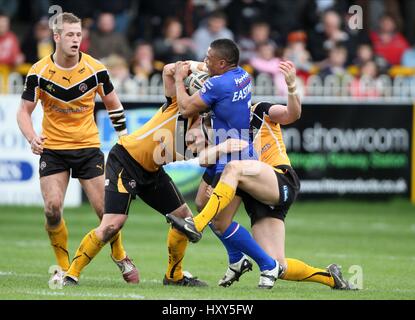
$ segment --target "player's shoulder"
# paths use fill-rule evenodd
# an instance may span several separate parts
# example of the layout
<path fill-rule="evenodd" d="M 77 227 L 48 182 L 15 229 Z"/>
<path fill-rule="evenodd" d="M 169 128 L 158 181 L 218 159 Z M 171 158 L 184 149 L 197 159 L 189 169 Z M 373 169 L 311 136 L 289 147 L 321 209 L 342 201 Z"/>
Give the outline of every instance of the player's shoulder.
<path fill-rule="evenodd" d="M 102 62 L 88 54 L 84 53 L 82 53 L 82 57 L 84 60 L 84 62 L 88 64 L 97 72 L 97 71 L 106 70 L 106 68 L 104 64 Z"/>
<path fill-rule="evenodd" d="M 261 101 L 251 105 L 251 113 L 252 113 L 260 117 L 262 117 L 264 113 L 267 114 L 268 114 L 269 109 L 271 108 L 273 104 L 269 102 L 263 101 Z"/>
<path fill-rule="evenodd" d="M 231 85 L 231 79 L 228 75 L 224 74 L 220 75 L 216 75 L 209 78 L 204 82 L 204 87 L 205 87 L 210 90 L 212 90 L 212 89 L 216 91 L 225 89 Z"/>
<path fill-rule="evenodd" d="M 35 74 L 40 74 L 46 67 L 52 63 L 52 61 L 50 57 L 50 55 L 49 55 L 47 56 L 46 56 L 35 63 L 33 64 L 29 71 L 28 75 Z"/>
<path fill-rule="evenodd" d="M 247 85 L 251 82 L 251 77 L 249 73 L 241 67 L 239 65 L 238 67 L 227 72 L 223 75 L 223 80 L 227 82 L 226 83 L 230 85 L 239 87 L 243 87 Z"/>

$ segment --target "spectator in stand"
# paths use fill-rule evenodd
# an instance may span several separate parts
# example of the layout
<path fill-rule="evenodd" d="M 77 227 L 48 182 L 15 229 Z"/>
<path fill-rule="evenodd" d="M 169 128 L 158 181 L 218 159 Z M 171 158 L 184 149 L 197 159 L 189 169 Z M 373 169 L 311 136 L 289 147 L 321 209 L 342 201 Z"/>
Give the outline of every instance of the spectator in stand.
<path fill-rule="evenodd" d="M 207 20 L 207 25 L 200 26 L 193 34 L 193 39 L 195 44 L 196 50 L 196 56 L 198 60 L 204 60 L 205 56 L 211 42 L 220 38 L 225 38 L 233 40 L 234 38 L 233 32 L 226 28 L 226 22 L 227 24 L 226 16 L 222 12 L 216 11 L 209 16 Z"/>
<path fill-rule="evenodd" d="M 349 68 L 349 72 L 354 75 L 359 74 L 359 70 L 365 63 L 370 61 L 374 61 L 377 66 L 379 73 L 386 73 L 389 66 L 385 59 L 381 57 L 374 54 L 373 48 L 370 43 L 363 43 L 365 44 L 360 44 L 357 48 L 355 60 L 354 58 L 353 63 Z"/>
<path fill-rule="evenodd" d="M 371 44 L 362 44 L 357 48 L 356 57 L 353 62 L 355 65 L 360 66 L 369 61 L 372 61 L 374 58 L 374 53 Z"/>
<path fill-rule="evenodd" d="M 119 34 L 114 31 L 115 23 L 114 15 L 110 13 L 100 13 L 98 18 L 97 25 L 98 29 L 96 31 L 92 31 L 90 37 L 90 45 L 88 53 L 95 57 L 99 59 L 109 56 L 111 54 L 116 54 L 129 59 L 130 55 L 130 49 L 126 39 L 123 34 Z"/>
<path fill-rule="evenodd" d="M 169 17 L 165 22 L 163 30 L 163 38 L 159 38 L 155 40 L 154 45 L 154 50 L 156 59 L 160 60 L 167 64 L 173 62 L 187 60 L 195 60 L 194 45 L 191 39 L 182 37 L 182 30 L 183 30 L 181 22 L 177 18 L 173 17 Z"/>
<path fill-rule="evenodd" d="M 243 64 L 248 62 L 256 53 L 258 45 L 265 42 L 274 42 L 270 38 L 270 29 L 269 24 L 264 21 L 258 21 L 253 23 L 250 30 L 250 37 L 242 37 L 238 43 L 240 50 L 240 63 Z"/>
<path fill-rule="evenodd" d="M 275 55 L 276 47 L 274 43 L 268 41 L 268 42 L 261 43 L 258 47 L 257 52 L 255 56 L 250 59 L 250 64 L 254 69 L 254 74 L 255 76 L 260 73 L 264 73 L 270 75 L 272 78 L 275 90 L 275 94 L 279 96 L 287 95 L 288 90 L 284 76 L 279 70 L 279 65 L 281 60 Z"/>
<path fill-rule="evenodd" d="M 107 0 L 103 1 L 96 1 L 96 10 L 100 12 L 109 12 L 113 14 L 115 19 L 115 25 L 114 29 L 116 33 L 124 34 L 126 33 L 130 22 L 130 16 L 129 11 L 131 7 L 131 0 Z"/>
<path fill-rule="evenodd" d="M 334 75 L 342 78 L 346 73 L 346 67 L 345 69 L 347 58 L 347 50 L 343 45 L 338 44 L 333 48 L 329 52 L 328 65 L 320 71 L 319 75 L 323 79 L 330 75 Z"/>
<path fill-rule="evenodd" d="M 90 40 L 91 29 L 94 23 L 93 19 L 91 18 L 86 18 L 82 19 L 82 40 L 80 46 L 80 51 L 85 52 L 89 52 L 90 45 L 91 39 Z"/>
<path fill-rule="evenodd" d="M 16 13 L 18 13 L 19 1 L 1 0 L 0 1 L 0 9 L 4 15 L 5 15 L 12 19 L 15 17 Z"/>
<path fill-rule="evenodd" d="M 224 9 L 224 11 L 228 18 L 228 24 L 229 28 L 233 31 L 235 35 L 241 35 L 245 36 L 250 32 L 250 27 L 254 23 L 260 19 L 264 19 L 267 15 L 266 9 L 267 5 L 266 1 L 260 0 L 233 0 L 228 3 Z"/>
<path fill-rule="evenodd" d="M 154 60 L 154 53 L 153 48 L 151 44 L 147 42 L 138 43 L 135 49 L 133 58 L 131 66 L 131 72 L 135 79 L 142 81 L 143 80 L 149 80 L 153 75 L 157 73 L 161 73 L 163 67 L 163 63 Z"/>
<path fill-rule="evenodd" d="M 352 64 L 356 57 L 357 49 L 361 44 L 365 44 L 370 43 L 370 39 L 366 28 L 363 27 L 363 29 L 355 28 L 353 25 L 355 18 L 354 13 L 350 13 L 346 10 L 347 11 L 342 13 L 343 18 L 343 22 L 345 27 L 345 31 L 348 35 L 349 41 L 347 42 L 348 58 L 347 65 Z"/>
<path fill-rule="evenodd" d="M 296 67 L 297 75 L 301 77 L 305 80 L 313 69 L 313 64 L 311 60 L 311 54 L 306 50 L 307 37 L 306 33 L 301 30 L 289 33 L 287 39 L 287 46 L 284 51 L 284 59 L 287 60 L 292 61 Z"/>
<path fill-rule="evenodd" d="M 122 94 L 135 93 L 136 91 L 137 85 L 130 75 L 128 66 L 127 62 L 124 58 L 114 54 L 109 56 L 106 58 L 102 59 L 102 63 L 106 66 L 112 82 L 116 91 Z"/>
<path fill-rule="evenodd" d="M 401 65 L 406 67 L 415 68 L 415 42 L 412 47 L 407 49 L 404 53 L 402 57 L 402 60 Z"/>
<path fill-rule="evenodd" d="M 379 31 L 373 31 L 369 34 L 373 45 L 375 54 L 381 56 L 391 65 L 399 65 L 404 51 L 410 47 L 409 44 L 402 34 L 397 30 L 397 25 L 393 17 L 387 14 L 386 14 L 380 19 L 379 26 Z"/>
<path fill-rule="evenodd" d="M 52 33 L 49 27 L 48 19 L 44 18 L 37 22 L 34 27 L 26 38 L 22 45 L 22 50 L 25 56 L 25 62 L 33 64 L 41 59 L 46 56 L 51 55 L 54 51 L 54 44 L 52 38 Z"/>
<path fill-rule="evenodd" d="M 364 62 L 360 69 L 360 75 L 352 81 L 350 91 L 351 96 L 356 97 L 377 97 L 381 96 L 381 88 L 377 87 L 378 83 L 376 80 L 378 76 L 378 68 L 376 64 L 372 59 L 368 61 Z"/>
<path fill-rule="evenodd" d="M 280 45 L 286 41 L 286 35 L 293 30 L 305 29 L 307 30 L 313 28 L 319 21 L 318 5 L 316 0 L 297 0 L 293 1 L 285 0 L 279 1 L 276 0 L 272 1 L 264 1 L 266 5 L 265 12 L 265 16 L 270 25 L 272 32 L 272 38 L 277 41 L 277 44 Z M 332 3 L 327 6 L 321 7 L 321 9 L 332 8 Z M 326 5 L 328 1 L 324 0 Z"/>
<path fill-rule="evenodd" d="M 321 31 L 312 31 L 308 38 L 308 49 L 312 55 L 313 61 L 319 62 L 323 62 L 327 59 L 329 51 L 334 48 L 337 44 L 341 44 L 348 49 L 345 50 L 349 51 L 350 41 L 350 37 L 347 33 L 342 30 L 342 21 L 340 15 L 336 11 L 332 10 L 328 10 L 323 14 L 322 19 L 323 27 Z"/>
<path fill-rule="evenodd" d="M 10 29 L 10 20 L 8 16 L 1 12 L 0 13 L 0 65 L 6 65 L 10 67 L 13 67 L 24 62 L 24 56 L 21 52 L 19 42 L 16 36 Z"/>

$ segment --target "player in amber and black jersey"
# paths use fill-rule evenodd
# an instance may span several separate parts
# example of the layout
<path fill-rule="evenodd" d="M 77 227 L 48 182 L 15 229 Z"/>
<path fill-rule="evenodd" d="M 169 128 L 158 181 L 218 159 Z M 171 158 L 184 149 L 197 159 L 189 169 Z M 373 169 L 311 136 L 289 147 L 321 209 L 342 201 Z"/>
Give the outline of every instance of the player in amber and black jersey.
<path fill-rule="evenodd" d="M 17 118 L 20 129 L 30 144 L 33 154 L 40 155 L 39 166 L 40 184 L 45 206 L 46 227 L 58 264 L 63 272 L 57 271 L 52 278 L 57 281 L 62 279 L 64 272 L 68 270 L 70 264 L 68 250 L 68 231 L 62 216 L 64 199 L 70 176 L 79 180 L 90 202 L 101 220 L 104 210 L 104 156 L 100 149 L 98 130 L 94 120 L 95 97 L 98 92 L 104 102 L 117 133 L 121 136 L 127 133 L 123 107 L 115 92 L 107 71 L 103 64 L 86 54 L 79 51 L 82 35 L 80 19 L 71 13 L 62 13 L 55 18 L 53 31 L 56 50 L 53 54 L 42 59 L 32 66 L 27 76 L 20 107 Z M 111 240 L 112 258 L 120 269 L 125 280 L 132 283 L 138 283 L 138 271 L 126 254 L 121 241 L 121 234 L 117 233 Z M 42 104 L 43 112 L 42 132 L 39 134 L 34 131 L 31 119 L 31 115 L 39 100 Z"/>

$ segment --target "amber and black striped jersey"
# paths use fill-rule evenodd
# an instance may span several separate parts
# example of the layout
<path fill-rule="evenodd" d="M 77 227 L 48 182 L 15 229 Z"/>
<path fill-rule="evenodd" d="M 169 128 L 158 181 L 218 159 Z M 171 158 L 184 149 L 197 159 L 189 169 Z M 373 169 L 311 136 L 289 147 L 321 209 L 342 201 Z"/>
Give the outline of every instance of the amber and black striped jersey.
<path fill-rule="evenodd" d="M 113 87 L 106 69 L 104 65 L 85 53 L 79 53 L 79 63 L 71 68 L 62 68 L 55 63 L 52 55 L 45 57 L 32 66 L 26 78 L 22 99 L 34 102 L 41 101 L 44 113 L 42 125 L 42 134 L 47 138 L 44 147 L 50 149 L 61 150 L 100 147 L 98 131 L 94 118 L 95 97 L 97 92 L 103 97 L 113 91 Z"/>
<path fill-rule="evenodd" d="M 131 134 L 120 137 L 118 143 L 123 146 L 132 157 L 146 170 L 150 172 L 155 172 L 164 164 L 184 159 L 186 152 L 186 146 L 185 139 L 186 133 L 194 122 L 194 119 L 185 119 L 180 115 L 178 105 L 175 97 L 166 99 L 168 100 L 148 122 Z"/>
<path fill-rule="evenodd" d="M 254 146 L 255 150 L 259 156 L 259 160 L 268 164 L 274 167 L 281 165 L 291 165 L 288 157 L 283 139 L 282 132 L 279 124 L 272 122 L 268 114 L 269 110 L 273 104 L 265 102 L 259 102 L 251 107 L 251 120 L 250 124 L 254 134 Z"/>

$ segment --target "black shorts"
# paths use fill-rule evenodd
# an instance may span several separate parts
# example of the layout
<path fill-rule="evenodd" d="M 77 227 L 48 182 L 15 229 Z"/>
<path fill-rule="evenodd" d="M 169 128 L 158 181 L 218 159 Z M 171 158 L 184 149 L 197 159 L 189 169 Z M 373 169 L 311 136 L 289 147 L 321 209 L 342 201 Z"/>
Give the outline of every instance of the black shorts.
<path fill-rule="evenodd" d="M 284 221 L 290 207 L 298 195 L 300 188 L 300 182 L 296 173 L 292 167 L 287 165 L 275 166 L 275 173 L 278 181 L 280 198 L 277 206 L 271 206 L 267 205 L 257 200 L 241 189 L 237 188 L 236 195 L 241 197 L 245 207 L 245 209 L 251 220 L 251 226 L 255 224 L 260 219 L 264 217 L 273 217 Z M 211 176 L 205 172 L 202 178 L 205 182 L 213 187 L 215 187 L 220 178 L 220 174 L 216 174 L 215 176 Z"/>
<path fill-rule="evenodd" d="M 251 226 L 255 224 L 259 219 L 266 217 L 272 217 L 284 221 L 290 207 L 297 197 L 300 189 L 300 181 L 296 173 L 293 168 L 287 165 L 275 166 L 275 172 L 278 182 L 280 195 L 278 204 L 274 206 L 267 205 L 253 198 L 252 196 L 241 190 L 242 199 L 246 210 L 251 220 Z"/>
<path fill-rule="evenodd" d="M 64 150 L 60 150 L 44 149 L 39 161 L 39 173 L 40 177 L 47 176 L 66 171 L 71 171 L 72 178 L 90 179 L 104 174 L 104 155 L 99 148 L 82 148 L 84 149 Z"/>
<path fill-rule="evenodd" d="M 164 215 L 172 212 L 184 204 L 185 202 L 183 197 L 170 177 L 162 168 L 155 172 L 148 172 L 127 152 L 123 146 L 116 144 L 111 150 L 108 156 L 105 173 L 105 213 L 122 214 L 128 214 L 130 202 L 138 196 L 148 205 L 160 213 Z"/>

